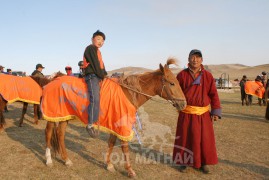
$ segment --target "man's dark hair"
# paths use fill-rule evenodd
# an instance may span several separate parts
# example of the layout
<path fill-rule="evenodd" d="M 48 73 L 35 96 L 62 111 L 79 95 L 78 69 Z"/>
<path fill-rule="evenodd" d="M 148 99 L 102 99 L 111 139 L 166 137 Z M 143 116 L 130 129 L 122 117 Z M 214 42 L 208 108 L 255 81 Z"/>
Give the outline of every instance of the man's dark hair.
<path fill-rule="evenodd" d="M 98 30 L 93 34 L 92 38 L 96 37 L 97 36 L 102 36 L 105 41 L 105 34 L 102 32 Z"/>

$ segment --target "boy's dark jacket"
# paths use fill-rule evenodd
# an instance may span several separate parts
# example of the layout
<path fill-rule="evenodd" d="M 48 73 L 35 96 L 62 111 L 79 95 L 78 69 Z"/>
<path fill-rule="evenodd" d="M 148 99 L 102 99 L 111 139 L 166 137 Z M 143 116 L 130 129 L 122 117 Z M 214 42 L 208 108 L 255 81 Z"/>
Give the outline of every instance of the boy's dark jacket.
<path fill-rule="evenodd" d="M 98 59 L 97 51 L 98 49 L 97 47 L 93 45 L 88 45 L 90 46 L 86 47 L 84 54 L 84 59 L 86 59 L 86 62 L 90 64 L 85 68 L 85 75 L 90 74 L 94 74 L 98 76 L 99 78 L 104 79 L 104 78 L 107 74 L 105 67 L 101 68 L 100 63 Z"/>

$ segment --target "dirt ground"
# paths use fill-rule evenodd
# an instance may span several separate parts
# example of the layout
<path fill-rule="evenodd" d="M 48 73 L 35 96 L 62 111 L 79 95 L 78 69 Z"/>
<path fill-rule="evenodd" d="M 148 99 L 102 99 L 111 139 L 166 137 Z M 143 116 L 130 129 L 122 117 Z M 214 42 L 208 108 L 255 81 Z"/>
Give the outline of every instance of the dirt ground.
<path fill-rule="evenodd" d="M 206 175 L 192 168 L 188 168 L 187 173 L 182 173 L 170 162 L 177 122 L 177 112 L 170 104 L 151 101 L 147 102 L 144 106 L 139 109 L 139 115 L 142 126 L 140 131 L 138 123 L 136 127 L 142 144 L 140 145 L 136 136 L 130 144 L 130 149 L 132 165 L 137 175 L 137 179 L 249 179 L 269 179 L 269 122 L 264 119 L 265 111 L 265 106 L 260 107 L 256 104 L 257 100 L 254 98 L 254 105 L 250 107 L 248 106 L 241 106 L 239 91 L 232 92 L 228 91 L 226 92 L 219 92 L 223 110 L 223 115 L 222 119 L 214 123 L 217 149 L 219 161 L 217 165 L 210 167 L 211 173 Z M 58 155 L 53 160 L 53 167 L 47 167 L 45 163 L 45 139 L 44 132 L 46 121 L 41 119 L 38 126 L 33 124 L 33 109 L 30 105 L 22 128 L 17 127 L 21 112 L 22 103 L 13 103 L 8 106 L 9 112 L 4 114 L 6 118 L 5 132 L 0 133 L 0 179 L 108 179 L 127 179 L 127 175 L 122 164 L 123 159 L 119 145 L 116 146 L 113 153 L 113 161 L 117 170 L 114 174 L 105 170 L 104 155 L 107 149 L 107 143 L 108 135 L 102 133 L 98 139 L 90 139 L 83 125 L 77 121 L 70 121 L 65 138 L 69 156 L 74 165 L 70 167 L 65 166 Z"/>

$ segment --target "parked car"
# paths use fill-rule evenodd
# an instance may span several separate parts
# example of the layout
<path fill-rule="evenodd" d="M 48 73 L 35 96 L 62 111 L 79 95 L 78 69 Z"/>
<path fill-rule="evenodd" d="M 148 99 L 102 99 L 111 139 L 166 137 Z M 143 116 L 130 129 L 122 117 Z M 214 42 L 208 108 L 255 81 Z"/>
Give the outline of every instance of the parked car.
<path fill-rule="evenodd" d="M 25 73 L 22 71 L 14 71 L 13 70 L 12 75 L 18 76 L 22 76 L 21 77 L 25 76 Z"/>

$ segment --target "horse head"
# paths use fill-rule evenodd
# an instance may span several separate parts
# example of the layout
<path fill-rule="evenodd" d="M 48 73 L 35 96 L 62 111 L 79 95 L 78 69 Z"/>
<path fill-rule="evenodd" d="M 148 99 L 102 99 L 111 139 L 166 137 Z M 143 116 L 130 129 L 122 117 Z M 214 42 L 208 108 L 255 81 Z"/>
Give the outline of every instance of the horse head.
<path fill-rule="evenodd" d="M 176 60 L 171 58 L 170 58 L 164 66 L 161 63 L 160 66 L 159 66 L 161 74 L 161 79 L 162 85 L 161 90 L 159 87 L 158 90 L 158 95 L 163 98 L 171 102 L 175 108 L 176 107 L 179 110 L 183 110 L 186 106 L 187 105 L 185 96 L 182 90 L 176 77 L 172 72 L 169 67 L 170 64 L 175 64 L 176 66 Z"/>

